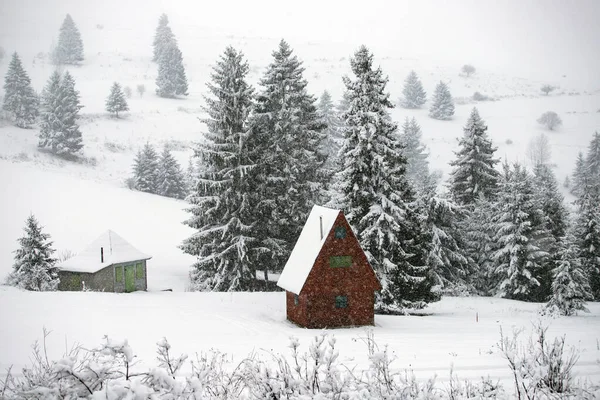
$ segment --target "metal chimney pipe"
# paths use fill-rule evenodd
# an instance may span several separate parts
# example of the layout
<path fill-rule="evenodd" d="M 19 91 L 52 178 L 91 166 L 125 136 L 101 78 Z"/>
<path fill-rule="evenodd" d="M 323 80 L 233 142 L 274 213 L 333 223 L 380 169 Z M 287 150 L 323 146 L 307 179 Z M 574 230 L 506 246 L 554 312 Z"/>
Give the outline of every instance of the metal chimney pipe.
<path fill-rule="evenodd" d="M 101 259 L 101 263 L 104 263 L 104 256 L 103 247 L 101 247 L 100 251 Z"/>
<path fill-rule="evenodd" d="M 320 217 L 320 238 L 322 241 L 323 237 L 323 219 L 321 215 Z"/>

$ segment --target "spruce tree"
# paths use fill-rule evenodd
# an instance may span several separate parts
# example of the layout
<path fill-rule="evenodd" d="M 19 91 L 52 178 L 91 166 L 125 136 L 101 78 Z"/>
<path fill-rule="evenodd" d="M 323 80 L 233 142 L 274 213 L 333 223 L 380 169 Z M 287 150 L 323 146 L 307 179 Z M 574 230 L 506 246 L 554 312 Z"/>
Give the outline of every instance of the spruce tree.
<path fill-rule="evenodd" d="M 548 299 L 536 297 L 540 292 L 538 288 L 548 283 L 543 281 L 546 277 L 544 267 L 549 255 L 547 251 L 549 234 L 545 226 L 545 217 L 536 198 L 534 187 L 530 174 L 517 163 L 512 169 L 505 164 L 505 174 L 498 201 L 495 214 L 492 218 L 495 224 L 493 241 L 497 243 L 498 249 L 492 254 L 495 261 L 495 272 L 500 282 L 495 292 L 502 297 L 526 301 L 544 301 Z"/>
<path fill-rule="evenodd" d="M 587 183 L 587 175 L 586 164 L 585 159 L 582 152 L 579 152 L 575 165 L 575 168 L 573 172 L 573 183 L 570 191 L 574 196 L 579 197 L 583 194 L 583 190 Z"/>
<path fill-rule="evenodd" d="M 205 139 L 195 151 L 200 161 L 198 181 L 188 199 L 192 205 L 187 211 L 192 214 L 185 224 L 197 231 L 183 242 L 181 249 L 186 253 L 197 257 L 190 274 L 191 287 L 196 290 L 219 291 L 256 290 L 255 270 L 259 267 L 266 270 L 267 265 L 257 265 L 256 260 L 260 251 L 260 244 L 254 234 L 258 227 L 251 197 L 254 190 L 251 174 L 255 161 L 250 158 L 246 144 L 247 119 L 253 104 L 253 89 L 246 81 L 249 65 L 240 51 L 228 47 L 212 69 L 211 80 L 207 85 L 211 96 L 205 98 L 205 110 L 208 116 L 204 121 L 208 129 Z"/>
<path fill-rule="evenodd" d="M 8 112 L 15 121 L 15 125 L 21 128 L 30 128 L 34 122 L 39 112 L 39 100 L 31 85 L 30 79 L 23 67 L 20 59 L 16 51 L 13 55 L 5 77 L 4 89 L 5 93 L 3 105 L 3 109 Z"/>
<path fill-rule="evenodd" d="M 106 101 L 106 111 L 110 113 L 114 113 L 117 119 L 119 116 L 119 112 L 129 111 L 129 108 L 125 96 L 120 85 L 116 82 L 114 82 L 111 88 L 110 93 Z"/>
<path fill-rule="evenodd" d="M 434 194 L 437 183 L 437 179 L 434 174 L 430 174 L 428 158 L 429 155 L 421 140 L 422 136 L 421 129 L 414 117 L 410 121 L 408 116 L 402 126 L 402 132 L 400 135 L 400 142 L 403 148 L 402 150 L 407 160 L 406 176 L 415 189 L 421 194 Z"/>
<path fill-rule="evenodd" d="M 432 101 L 432 104 L 429 112 L 429 116 L 434 119 L 443 120 L 447 120 L 451 119 L 454 114 L 454 103 L 448 87 L 444 82 L 440 82 L 436 87 Z"/>
<path fill-rule="evenodd" d="M 327 158 L 324 166 L 327 170 L 329 175 L 338 170 L 338 154 L 343 141 L 343 136 L 341 130 L 341 122 L 331 98 L 330 92 L 324 91 L 317 104 L 319 115 L 326 126 L 324 130 L 323 152 Z"/>
<path fill-rule="evenodd" d="M 564 204 L 564 198 L 559 189 L 559 185 L 551 168 L 547 165 L 538 165 L 534 168 L 533 175 L 537 198 L 545 217 L 545 221 L 546 228 L 551 234 L 555 242 L 560 242 L 567 232 L 569 216 L 568 210 Z"/>
<path fill-rule="evenodd" d="M 458 222 L 463 218 L 464 210 L 449 199 L 434 196 L 428 199 L 427 219 L 428 225 L 432 233 L 432 247 L 428 257 L 428 263 L 431 267 L 436 280 L 436 284 L 443 292 L 451 294 L 462 294 L 474 292 L 471 283 L 474 261 L 466 256 L 464 240 Z"/>
<path fill-rule="evenodd" d="M 20 248 L 15 251 L 13 270 L 8 279 L 8 283 L 26 290 L 37 291 L 49 291 L 56 290 L 59 282 L 58 272 L 55 266 L 56 260 L 52 256 L 55 251 L 50 240 L 50 235 L 42 232 L 42 228 L 34 216 L 30 215 L 26 221 L 26 225 L 24 229 L 25 235 L 18 240 Z"/>
<path fill-rule="evenodd" d="M 84 60 L 83 49 L 83 44 L 80 33 L 71 16 L 67 14 L 60 29 L 58 44 L 54 51 L 53 60 L 55 64 L 77 64 Z"/>
<path fill-rule="evenodd" d="M 496 287 L 500 284 L 498 277 L 495 273 L 495 262 L 492 257 L 494 252 L 498 246 L 494 239 L 496 228 L 493 218 L 496 210 L 496 204 L 483 198 L 478 198 L 472 205 L 465 210 L 465 214 L 463 218 L 458 214 L 457 229 L 458 237 L 461 241 L 461 247 L 463 247 L 465 257 L 474 262 L 472 274 L 467 278 L 467 284 L 471 284 L 480 295 L 494 295 Z"/>
<path fill-rule="evenodd" d="M 426 93 L 420 80 L 417 75 L 415 71 L 411 71 L 405 80 L 403 91 L 403 95 L 402 106 L 409 109 L 417 109 L 421 107 L 426 101 Z"/>
<path fill-rule="evenodd" d="M 272 54 L 273 59 L 260 81 L 260 89 L 249 123 L 249 133 L 247 144 L 251 159 L 257 163 L 250 174 L 255 190 L 255 211 L 261 222 L 255 229 L 264 249 L 259 265 L 280 269 L 285 263 L 313 204 L 323 201 L 326 197 L 327 176 L 323 168 L 325 158 L 321 151 L 325 126 L 318 114 L 315 98 L 307 92 L 307 81 L 303 78 L 304 68 L 287 43 L 283 40 Z"/>
<path fill-rule="evenodd" d="M 179 199 L 184 199 L 186 196 L 186 186 L 183 172 L 179 164 L 175 159 L 166 145 L 165 146 L 158 162 L 157 175 L 157 195 Z"/>
<path fill-rule="evenodd" d="M 579 255 L 579 249 L 574 243 L 574 238 L 568 237 L 563 245 L 558 257 L 558 261 L 553 271 L 552 291 L 552 295 L 547 304 L 547 308 L 557 310 L 563 315 L 567 316 L 574 315 L 579 311 L 590 312 L 585 306 L 587 300 L 593 299 L 587 277 L 583 269 Z"/>
<path fill-rule="evenodd" d="M 169 44 L 174 43 L 176 44 L 176 40 L 174 35 L 171 29 L 168 24 L 169 24 L 168 16 L 164 13 L 160 16 L 159 21 L 154 38 L 153 43 L 153 57 L 152 61 L 157 62 L 161 59 L 162 53 L 163 51 Z"/>
<path fill-rule="evenodd" d="M 146 143 L 143 148 L 138 151 L 134 163 L 134 186 L 136 190 L 149 193 L 158 193 L 158 156 L 152 144 Z"/>
<path fill-rule="evenodd" d="M 156 93 L 161 97 L 172 98 L 179 95 L 188 96 L 188 87 L 186 75 L 181 52 L 175 42 L 169 42 L 161 51 L 161 55 L 159 60 L 158 73 L 156 81 L 157 88 Z"/>
<path fill-rule="evenodd" d="M 185 174 L 185 179 L 187 191 L 188 194 L 195 190 L 197 184 L 198 176 L 193 158 L 194 157 L 190 157 L 188 161 L 188 165 Z"/>
<path fill-rule="evenodd" d="M 47 148 L 53 153 L 60 156 L 68 158 L 74 157 L 79 153 L 83 146 L 82 141 L 82 137 L 77 120 L 79 116 L 79 111 L 82 107 L 79 102 L 79 93 L 75 88 L 75 82 L 67 70 L 62 78 L 58 72 L 54 72 L 49 81 L 42 94 L 42 111 L 41 126 L 38 146 L 41 148 Z"/>
<path fill-rule="evenodd" d="M 478 198 L 493 199 L 497 191 L 500 173 L 494 168 L 499 160 L 494 158 L 494 154 L 497 149 L 492 144 L 486 133 L 487 127 L 479 115 L 478 110 L 474 108 L 464 129 L 464 135 L 459 141 L 460 150 L 456 154 L 456 160 L 450 163 L 453 168 L 450 179 L 450 191 L 455 201 L 460 205 L 473 205 Z"/>
<path fill-rule="evenodd" d="M 439 298 L 432 290 L 433 277 L 427 261 L 432 238 L 426 228 L 424 215 L 415 199 L 414 193 L 405 175 L 406 161 L 396 131 L 398 126 L 391 121 L 388 110 L 393 107 L 385 90 L 387 79 L 379 68 L 373 70 L 373 56 L 366 47 L 362 46 L 350 61 L 355 80 L 344 77 L 350 108 L 344 115 L 345 123 L 345 140 L 342 148 L 343 168 L 339 176 L 346 215 L 382 284 L 383 289 L 378 299 L 378 308 L 383 310 L 410 307 L 421 307 Z"/>
<path fill-rule="evenodd" d="M 588 152 L 586 157 L 585 166 L 586 170 L 585 174 L 589 185 L 594 188 L 600 188 L 600 133 L 596 132 L 595 133 L 589 145 Z"/>

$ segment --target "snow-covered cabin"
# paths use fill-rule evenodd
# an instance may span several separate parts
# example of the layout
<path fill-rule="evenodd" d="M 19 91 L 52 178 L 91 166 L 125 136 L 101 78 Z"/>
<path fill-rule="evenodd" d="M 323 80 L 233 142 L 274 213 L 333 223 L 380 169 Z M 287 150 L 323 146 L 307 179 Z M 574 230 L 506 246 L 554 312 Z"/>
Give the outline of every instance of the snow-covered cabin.
<path fill-rule="evenodd" d="M 311 328 L 327 328 L 347 326 L 374 325 L 374 301 L 375 291 L 381 290 L 381 286 L 360 245 L 342 211 L 318 206 L 314 206 L 278 281 L 278 286 L 286 290 L 287 319 L 301 326 Z"/>
<path fill-rule="evenodd" d="M 109 292 L 130 292 L 147 289 L 147 274 L 146 261 L 152 257 L 139 251 L 124 239 L 113 231 L 108 230 L 95 240 L 86 248 L 75 256 L 58 265 L 60 281 L 58 290 L 67 291 L 78 291 L 86 289 Z"/>

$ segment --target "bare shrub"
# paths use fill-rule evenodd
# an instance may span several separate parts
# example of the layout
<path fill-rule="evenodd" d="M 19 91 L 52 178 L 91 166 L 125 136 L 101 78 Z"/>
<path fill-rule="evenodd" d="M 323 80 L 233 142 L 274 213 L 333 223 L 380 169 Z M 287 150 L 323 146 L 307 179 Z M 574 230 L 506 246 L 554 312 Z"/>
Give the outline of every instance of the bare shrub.
<path fill-rule="evenodd" d="M 478 101 L 488 101 L 492 100 L 492 98 L 488 96 L 477 91 L 473 94 L 472 98 L 473 100 Z"/>
<path fill-rule="evenodd" d="M 548 129 L 552 131 L 553 130 L 557 127 L 563 124 L 561 119 L 556 112 L 551 111 L 547 111 L 538 118 L 537 122 L 540 124 L 544 125 Z"/>
<path fill-rule="evenodd" d="M 538 136 L 532 138 L 528 145 L 527 152 L 527 156 L 529 160 L 533 166 L 546 165 L 550 163 L 551 157 L 551 149 L 549 141 L 547 136 L 543 133 Z"/>
<path fill-rule="evenodd" d="M 548 84 L 546 84 L 542 86 L 540 90 L 547 96 L 550 93 L 556 89 L 556 87 Z"/>
<path fill-rule="evenodd" d="M 464 64 L 461 69 L 461 73 L 468 77 L 473 74 L 474 74 L 476 70 L 474 66 L 469 64 Z"/>

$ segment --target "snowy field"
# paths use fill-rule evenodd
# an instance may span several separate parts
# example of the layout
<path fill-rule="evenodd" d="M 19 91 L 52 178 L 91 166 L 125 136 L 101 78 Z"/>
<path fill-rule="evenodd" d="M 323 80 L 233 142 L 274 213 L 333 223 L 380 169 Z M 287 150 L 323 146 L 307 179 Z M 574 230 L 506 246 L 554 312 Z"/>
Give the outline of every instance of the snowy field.
<path fill-rule="evenodd" d="M 544 132 L 552 145 L 552 160 L 559 183 L 572 172 L 577 153 L 586 149 L 594 131 L 600 129 L 600 35 L 595 31 L 600 12 L 597 1 L 578 1 L 577 23 L 565 17 L 564 2 L 501 2 L 496 6 L 489 2 L 373 1 L 367 10 L 362 2 L 344 2 L 344 9 L 331 2 L 308 0 L 299 8 L 277 0 L 211 2 L 210 8 L 195 0 L 162 1 L 0 0 L 0 44 L 8 53 L 0 65 L 2 78 L 8 67 L 8 54 L 18 51 L 38 93 L 54 69 L 47 57 L 65 14 L 70 13 L 81 31 L 86 59 L 81 66 L 71 68 L 83 106 L 80 122 L 84 146 L 84 162 L 74 164 L 37 151 L 37 129 L 22 130 L 0 119 L 0 280 L 10 272 L 17 239 L 29 214 L 33 213 L 51 236 L 58 252 L 80 250 L 107 229 L 112 229 L 141 251 L 153 255 L 148 264 L 149 292 L 128 294 L 88 293 L 27 293 L 0 285 L 0 375 L 11 364 L 17 369 L 29 362 L 30 345 L 42 336 L 43 326 L 53 332 L 48 340 L 50 357 L 62 356 L 66 344 L 79 343 L 89 348 L 100 344 L 104 334 L 116 339 L 127 338 L 143 365 L 154 363 L 156 342 L 166 336 L 176 352 L 194 353 L 216 348 L 239 360 L 255 350 L 287 354 L 289 336 L 300 337 L 304 350 L 312 337 L 322 332 L 298 328 L 285 321 L 284 294 L 206 294 L 185 292 L 192 258 L 176 247 L 193 232 L 181 222 L 187 218 L 185 202 L 132 191 L 125 187 L 137 151 L 145 142 L 170 145 L 177 160 L 185 167 L 196 143 L 202 140 L 202 104 L 211 67 L 228 44 L 243 50 L 251 66 L 250 81 L 256 85 L 280 39 L 285 38 L 305 65 L 309 91 L 318 96 L 327 88 L 338 101 L 343 91 L 342 76 L 350 73 L 349 58 L 361 43 L 367 44 L 390 81 L 387 88 L 395 102 L 400 96 L 404 79 L 412 68 L 419 74 L 429 98 L 440 79 L 447 83 L 458 104 L 452 121 L 434 121 L 427 116 L 428 103 L 422 110 L 393 109 L 391 115 L 400 125 L 405 117 L 415 117 L 421 126 L 432 169 L 442 171 L 446 179 L 463 127 L 474 105 L 486 122 L 499 158 L 527 163 L 526 151 L 529 141 Z M 486 375 L 506 381 L 510 373 L 496 347 L 501 326 L 506 334 L 519 327 L 529 330 L 540 305 L 492 298 L 446 298 L 424 310 L 429 316 L 376 316 L 375 337 L 380 345 L 388 344 L 398 357 L 395 368 L 413 370 L 422 380 L 436 374 L 444 381 L 452 364 L 459 377 L 475 379 Z M 191 95 L 181 100 L 160 99 L 154 93 L 157 68 L 151 59 L 154 30 L 160 14 L 166 12 L 183 54 Z M 600 382 L 600 303 L 590 303 L 591 314 L 548 320 L 551 336 L 566 334 L 568 343 L 582 351 L 575 374 Z M 358 337 L 366 335 L 363 328 L 329 331 L 337 337 L 343 364 L 366 366 L 366 346 Z M 114 80 L 134 90 L 129 112 L 118 120 L 104 112 L 104 101 Z M 535 122 L 543 111 L 557 111 L 564 125 L 551 133 Z M 457 75 L 464 63 L 476 65 L 477 73 L 468 79 Z M 560 87 L 548 97 L 541 94 L 539 88 L 546 83 Z M 495 101 L 475 102 L 468 99 L 478 90 Z M 141 98 L 134 92 L 137 85 L 145 84 L 147 93 Z"/>
<path fill-rule="evenodd" d="M 366 337 L 365 328 L 314 330 L 298 328 L 285 320 L 285 297 L 283 293 L 211 293 L 141 292 L 130 294 L 45 292 L 41 293 L 28 293 L 0 286 L 0 314 L 5 322 L 0 327 L 0 370 L 4 371 L 9 366 L 21 367 L 28 359 L 32 342 L 42 338 L 42 327 L 52 331 L 47 341 L 50 358 L 61 357 L 66 347 L 78 343 L 87 348 L 99 346 L 104 335 L 117 340 L 127 339 L 139 361 L 139 368 L 154 366 L 156 343 L 165 336 L 173 347 L 173 352 L 193 354 L 215 349 L 227 353 L 234 364 L 253 352 L 264 355 L 270 352 L 289 355 L 289 337 L 300 338 L 302 352 L 306 350 L 313 337 L 325 333 L 336 336 L 341 363 L 365 369 L 368 365 L 366 344 L 358 338 Z M 537 312 L 540 305 L 493 298 L 445 298 L 427 309 L 428 316 L 375 316 L 374 337 L 380 346 L 387 344 L 397 360 L 393 365 L 396 370 L 412 370 L 420 380 L 437 375 L 440 382 L 448 379 L 450 366 L 460 378 L 477 380 L 488 375 L 494 380 L 500 380 L 508 386 L 510 372 L 497 347 L 502 327 L 504 334 L 510 336 L 514 328 L 524 328 L 527 338 L 533 322 L 538 320 Z M 575 317 L 541 320 L 550 326 L 548 333 L 550 337 L 566 334 L 566 343 L 582 353 L 575 369 L 575 376 L 600 382 L 600 304 L 594 302 L 590 307 L 591 313 Z"/>

